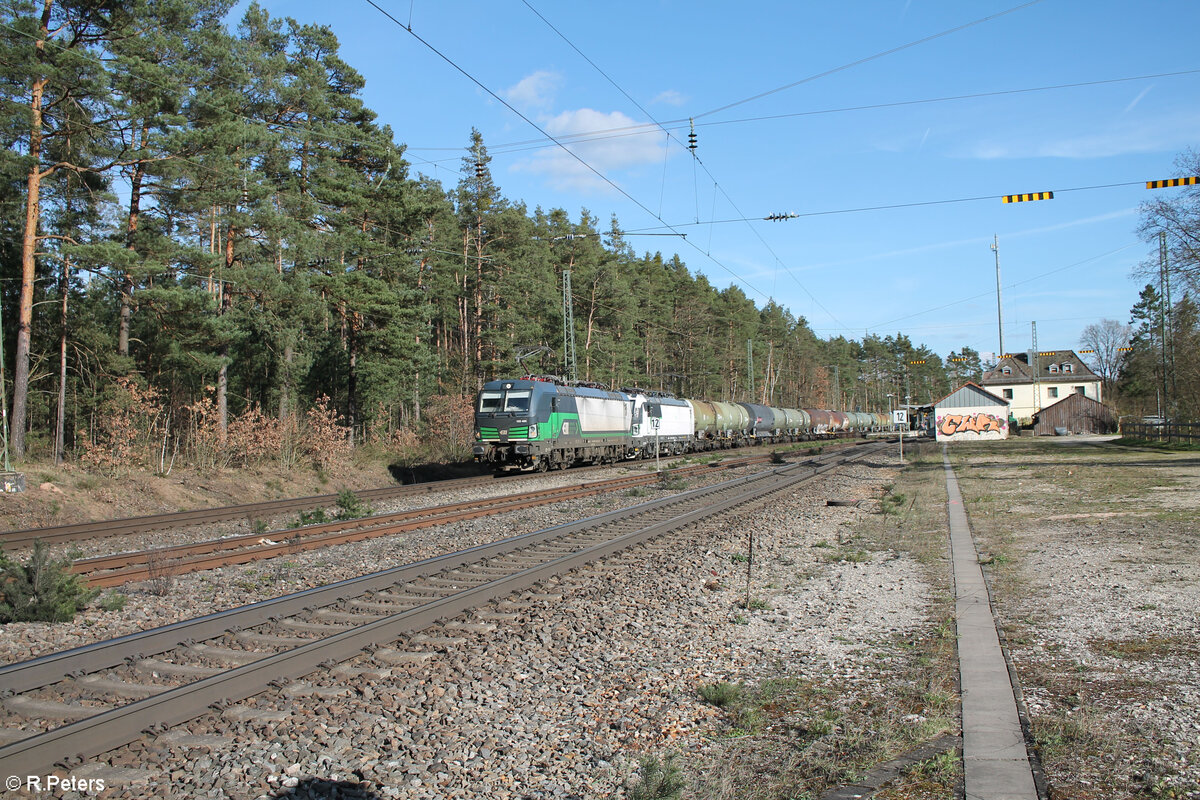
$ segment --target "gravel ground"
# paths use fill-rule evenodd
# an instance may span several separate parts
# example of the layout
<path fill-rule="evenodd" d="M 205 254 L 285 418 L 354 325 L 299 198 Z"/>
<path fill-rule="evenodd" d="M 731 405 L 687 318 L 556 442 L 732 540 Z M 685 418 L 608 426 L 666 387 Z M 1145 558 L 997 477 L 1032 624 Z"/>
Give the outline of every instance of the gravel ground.
<path fill-rule="evenodd" d="M 1001 460 L 994 453 L 964 452 L 956 470 L 966 489 L 966 503 L 980 547 L 1000 555 L 991 568 L 993 593 L 1043 755 L 1048 779 L 1060 798 L 1121 797 L 1200 798 L 1200 513 L 1200 464 L 1194 454 L 1149 453 L 1112 448 L 1102 452 L 1087 440 L 1073 439 L 1012 445 L 1020 450 Z"/>
<path fill-rule="evenodd" d="M 476 612 L 466 623 L 398 642 L 326 674 L 198 720 L 148 746 L 129 747 L 74 774 L 107 779 L 106 796 L 467 798 L 621 797 L 642 753 L 677 751 L 701 756 L 718 744 L 721 712 L 700 700 L 696 689 L 717 680 L 755 682 L 781 663 L 864 697 L 886 693 L 886 679 L 862 654 L 928 623 L 929 590 L 918 566 L 895 553 L 875 553 L 861 561 L 836 562 L 823 554 L 865 510 L 825 506 L 825 499 L 879 497 L 879 486 L 895 476 L 892 467 L 870 462 L 851 466 L 764 504 L 693 528 Z M 486 540 L 494 522 L 477 522 L 386 541 L 379 540 L 296 557 L 295 573 L 308 574 L 319 564 L 336 565 L 337 576 L 425 557 L 453 542 L 456 548 Z M 294 573 L 274 579 L 270 565 L 258 571 L 236 569 L 237 578 L 181 576 L 168 599 L 136 598 L 144 618 L 158 624 L 170 615 L 158 605 L 186 603 L 194 614 L 228 603 L 229 588 L 244 601 L 258 598 L 234 582 L 271 577 L 269 595 L 307 585 Z M 524 530 L 647 499 L 622 495 L 521 512 Z M 764 599 L 762 610 L 738 609 L 745 592 L 745 554 L 749 531 L 756 533 L 753 596 Z M 394 657 L 397 652 L 425 654 L 416 661 Z M 38 636 L 25 635 L 23 647 L 38 647 Z"/>

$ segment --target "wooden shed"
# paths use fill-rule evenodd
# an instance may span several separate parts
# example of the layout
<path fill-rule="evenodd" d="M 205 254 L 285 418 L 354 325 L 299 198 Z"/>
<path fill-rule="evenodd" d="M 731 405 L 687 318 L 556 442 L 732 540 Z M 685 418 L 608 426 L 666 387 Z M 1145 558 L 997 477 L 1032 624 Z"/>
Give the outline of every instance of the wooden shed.
<path fill-rule="evenodd" d="M 1117 428 L 1117 420 L 1111 411 L 1101 403 L 1082 394 L 1072 394 L 1062 400 L 1043 409 L 1034 415 L 1034 435 L 1053 435 L 1056 433 L 1087 434 L 1102 434 L 1115 432 Z"/>

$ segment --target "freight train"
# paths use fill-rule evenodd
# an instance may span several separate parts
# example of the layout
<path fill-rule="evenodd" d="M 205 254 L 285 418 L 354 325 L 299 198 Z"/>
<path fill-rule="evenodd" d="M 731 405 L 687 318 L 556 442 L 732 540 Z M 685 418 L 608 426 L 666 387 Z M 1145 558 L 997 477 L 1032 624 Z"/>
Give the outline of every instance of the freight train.
<path fill-rule="evenodd" d="M 598 385 L 567 381 L 551 376 L 529 376 L 519 379 L 486 382 L 476 399 L 474 459 L 492 465 L 498 471 L 545 471 L 582 463 L 605 463 L 759 444 L 772 444 L 835 436 L 843 433 L 892 430 L 891 421 L 886 414 L 814 409 L 777 408 L 759 404 L 681 399 L 664 393 L 635 389 L 612 391 Z"/>

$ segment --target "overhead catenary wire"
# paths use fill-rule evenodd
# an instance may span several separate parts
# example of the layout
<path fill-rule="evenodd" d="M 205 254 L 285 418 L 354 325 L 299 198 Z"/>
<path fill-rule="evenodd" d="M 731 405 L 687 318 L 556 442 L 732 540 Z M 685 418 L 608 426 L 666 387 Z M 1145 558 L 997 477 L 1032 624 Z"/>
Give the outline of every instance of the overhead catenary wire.
<path fill-rule="evenodd" d="M 1141 242 L 1133 242 L 1126 245 L 1059 267 L 1040 273 L 1036 275 L 1006 284 L 1003 288 L 1010 289 L 1041 280 L 1049 276 L 1075 268 L 1115 254 L 1136 246 Z M 984 297 L 991 297 L 993 293 L 989 290 L 920 311 L 897 317 L 869 327 L 878 330 L 892 324 L 939 311 Z"/>
<path fill-rule="evenodd" d="M 694 167 L 698 164 L 713 181 L 714 186 L 738 213 L 743 213 L 695 151 L 694 136 L 690 137 L 687 145 L 672 136 L 669 130 L 659 122 L 627 92 L 621 87 L 563 34 L 531 6 L 528 0 L 522 0 L 538 17 L 625 96 L 644 115 L 651 120 L 654 125 L 667 133 L 668 143 L 673 140 L 688 151 L 692 158 Z M 770 245 L 753 226 L 749 226 L 751 232 L 762 244 L 774 259 L 774 263 L 785 271 L 805 294 L 831 319 L 838 324 L 842 324 L 832 312 L 796 277 Z M 711 254 L 711 247 L 704 250 L 693 244 L 702 254 L 720 264 Z M 664 154 L 664 166 L 663 187 L 665 191 L 666 173 L 666 159 Z M 773 301 L 776 285 L 773 277 L 772 294 L 768 299 Z M 662 200 L 660 196 L 660 216 Z M 693 120 L 689 119 L 690 127 Z"/>
<path fill-rule="evenodd" d="M 647 206 L 609 178 L 522 112 L 448 56 L 439 50 L 414 31 L 410 30 L 373 0 L 365 0 L 386 18 L 404 30 L 421 44 L 486 93 L 556 145 L 582 166 L 650 216 L 662 222 L 661 217 L 650 210 Z M 722 262 L 695 245 L 689 242 L 691 246 L 733 277 L 736 282 L 745 286 L 764 298 L 769 298 L 764 292 L 740 276 Z M 674 226 L 664 223 L 664 227 L 670 229 Z"/>
<path fill-rule="evenodd" d="M 997 201 L 1002 195 L 978 195 L 968 197 L 921 201 L 837 209 L 817 210 L 805 212 L 789 212 L 785 215 L 776 215 L 780 220 L 867 212 L 984 201 Z M 671 228 L 679 228 L 700 225 L 728 224 L 761 221 L 774 221 L 770 215 L 751 217 L 747 216 L 705 220 L 695 223 L 673 223 Z M 1065 193 L 1144 185 L 1144 181 L 1129 181 L 1113 183 L 1053 189 L 1054 192 Z M 628 229 L 628 233 L 651 231 L 657 228 L 650 227 Z"/>
<path fill-rule="evenodd" d="M 997 13 L 922 38 L 824 71 L 773 89 L 753 95 L 695 115 L 696 118 L 706 117 L 786 90 L 807 83 L 853 68 L 952 34 L 1004 16 L 1040 3 L 1043 0 L 1030 0 L 1030 1 Z"/>

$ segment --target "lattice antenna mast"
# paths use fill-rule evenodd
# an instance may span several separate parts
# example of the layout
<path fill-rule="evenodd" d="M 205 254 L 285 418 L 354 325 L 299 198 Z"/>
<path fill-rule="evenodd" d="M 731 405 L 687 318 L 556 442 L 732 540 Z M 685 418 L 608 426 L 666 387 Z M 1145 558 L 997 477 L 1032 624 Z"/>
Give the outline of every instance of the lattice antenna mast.
<path fill-rule="evenodd" d="M 999 351 L 998 355 L 1002 358 L 1005 351 L 1003 337 L 1003 326 L 1001 296 L 1001 286 L 998 235 L 994 235 L 994 240 L 991 248 L 995 254 L 996 285 L 997 303 L 998 330 L 999 334 Z"/>
<path fill-rule="evenodd" d="M 747 346 L 747 383 L 749 392 L 748 397 L 750 402 L 754 402 L 755 386 L 755 381 L 753 361 L 753 339 L 747 339 L 746 348 Z"/>
<path fill-rule="evenodd" d="M 574 326 L 571 281 L 571 270 L 563 270 L 563 306 L 562 313 L 563 317 L 564 369 L 565 374 L 573 381 L 577 381 L 578 377 Z"/>
<path fill-rule="evenodd" d="M 1033 367 L 1034 377 L 1034 409 L 1037 414 L 1041 409 L 1040 388 L 1040 356 L 1037 337 L 1036 322 L 1031 322 L 1032 330 Z"/>

